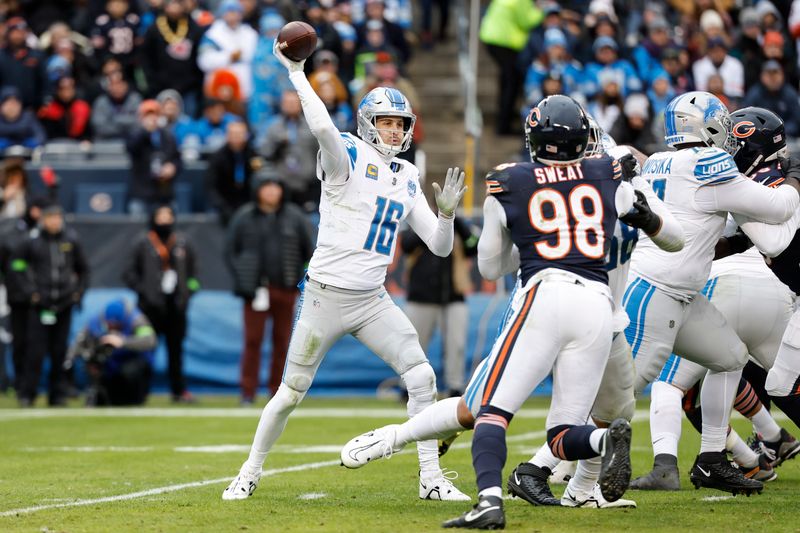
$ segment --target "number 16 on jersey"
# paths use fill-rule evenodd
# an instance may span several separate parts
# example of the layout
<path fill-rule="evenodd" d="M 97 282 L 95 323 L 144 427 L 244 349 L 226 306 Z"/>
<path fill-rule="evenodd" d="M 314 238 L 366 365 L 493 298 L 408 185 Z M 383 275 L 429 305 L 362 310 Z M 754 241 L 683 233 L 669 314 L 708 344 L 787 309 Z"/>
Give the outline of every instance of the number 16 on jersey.
<path fill-rule="evenodd" d="M 404 209 L 401 203 L 380 196 L 376 198 L 376 210 L 371 224 L 370 229 L 363 247 L 366 250 L 373 250 L 380 254 L 388 256 L 391 252 L 399 221 L 403 214 Z"/>

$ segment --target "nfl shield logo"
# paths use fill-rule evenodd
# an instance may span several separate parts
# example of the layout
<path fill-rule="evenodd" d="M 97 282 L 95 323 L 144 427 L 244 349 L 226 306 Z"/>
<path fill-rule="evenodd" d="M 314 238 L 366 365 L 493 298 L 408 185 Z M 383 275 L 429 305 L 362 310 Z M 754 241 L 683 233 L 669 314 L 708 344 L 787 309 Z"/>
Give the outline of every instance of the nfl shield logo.
<path fill-rule="evenodd" d="M 407 183 L 407 188 L 409 196 L 413 198 L 416 194 L 417 189 L 416 185 L 413 181 L 409 180 Z"/>

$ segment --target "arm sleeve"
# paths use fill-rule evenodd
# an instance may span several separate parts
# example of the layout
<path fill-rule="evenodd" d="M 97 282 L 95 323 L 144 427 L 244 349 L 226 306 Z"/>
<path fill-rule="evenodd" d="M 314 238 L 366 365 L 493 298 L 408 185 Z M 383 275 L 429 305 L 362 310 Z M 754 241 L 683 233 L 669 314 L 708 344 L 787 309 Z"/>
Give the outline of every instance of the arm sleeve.
<path fill-rule="evenodd" d="M 407 219 L 410 226 L 434 254 L 440 257 L 447 257 L 452 251 L 454 235 L 454 218 L 446 218 L 441 215 L 435 216 L 429 207 L 424 194 L 420 194 Z"/>
<path fill-rule="evenodd" d="M 661 220 L 661 226 L 659 230 L 656 234 L 650 236 L 651 240 L 660 248 L 666 251 L 673 252 L 681 250 L 685 243 L 685 234 L 681 225 L 655 193 L 650 185 L 641 177 L 635 176 L 632 181 L 634 188 L 642 192 L 645 196 L 651 209 Z"/>
<path fill-rule="evenodd" d="M 740 215 L 733 214 L 734 220 L 738 223 L 742 230 L 753 243 L 762 253 L 768 257 L 774 257 L 781 254 L 788 246 L 794 238 L 796 232 L 800 226 L 800 211 L 798 209 L 790 219 L 783 223 L 779 224 L 767 224 L 749 219 Z"/>
<path fill-rule="evenodd" d="M 494 196 L 487 196 L 484 205 L 484 226 L 478 244 L 478 267 L 482 276 L 489 280 L 495 280 L 506 274 L 514 272 L 520 268 L 519 252 L 514 246 L 507 228 L 505 213 L 499 201 Z"/>
<path fill-rule="evenodd" d="M 198 66 L 203 72 L 208 73 L 229 66 L 231 58 L 231 52 L 225 50 L 212 40 L 208 35 L 204 35 L 199 46 L 197 61 Z"/>
<path fill-rule="evenodd" d="M 765 187 L 740 175 L 719 185 L 704 185 L 695 192 L 695 203 L 702 210 L 709 213 L 723 211 L 744 216 L 753 220 L 773 224 L 778 224 L 790 219 L 800 205 L 800 196 L 793 187 L 783 185 L 776 188 Z"/>
<path fill-rule="evenodd" d="M 352 160 L 341 134 L 333 122 L 324 104 L 312 88 L 303 72 L 293 72 L 288 76 L 298 93 L 309 128 L 320 144 L 320 165 L 324 174 L 324 180 L 330 184 L 343 184 L 349 178 L 349 165 L 354 164 L 355 156 Z"/>

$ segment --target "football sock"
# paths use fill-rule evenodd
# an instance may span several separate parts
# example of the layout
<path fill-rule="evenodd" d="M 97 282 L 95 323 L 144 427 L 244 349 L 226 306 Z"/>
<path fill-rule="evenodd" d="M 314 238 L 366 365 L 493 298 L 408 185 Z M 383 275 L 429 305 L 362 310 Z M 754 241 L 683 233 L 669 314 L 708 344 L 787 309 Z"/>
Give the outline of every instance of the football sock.
<path fill-rule="evenodd" d="M 677 457 L 678 453 L 678 443 L 680 439 L 682 418 L 681 418 L 683 394 L 681 390 L 665 382 L 658 381 L 652 384 L 650 411 L 650 429 L 654 456 L 661 454 L 666 454 Z"/>
<path fill-rule="evenodd" d="M 592 425 L 573 426 L 564 424 L 547 430 L 548 442 L 551 449 L 555 456 L 563 460 L 567 460 L 586 459 L 597 456 L 600 452 L 600 445 L 602 437 L 607 429 L 599 429 Z"/>
<path fill-rule="evenodd" d="M 399 426 L 396 431 L 395 446 L 401 447 L 413 442 L 434 439 L 443 439 L 465 429 L 458 421 L 457 411 L 460 398 L 455 397 L 441 400 L 429 406 Z"/>
<path fill-rule="evenodd" d="M 541 468 L 547 468 L 551 473 L 561 460 L 553 454 L 548 443 L 544 443 L 537 451 L 536 453 L 528 462 L 533 464 Z"/>
<path fill-rule="evenodd" d="M 726 441 L 726 448 L 731 452 L 733 460 L 740 465 L 746 467 L 754 467 L 758 465 L 758 455 L 750 448 L 747 445 L 736 432 L 736 431 L 731 428 Z"/>
<path fill-rule="evenodd" d="M 570 481 L 570 487 L 575 491 L 579 491 L 584 493 L 588 493 L 594 490 L 594 487 L 598 480 L 601 469 L 601 458 L 598 456 L 592 458 L 581 460 L 578 463 L 574 477 Z"/>
<path fill-rule="evenodd" d="M 719 452 L 725 449 L 730 412 L 736 393 L 741 375 L 741 370 L 729 372 L 716 372 L 709 370 L 701 390 L 701 403 L 703 411 L 702 431 L 700 453 L 709 452 Z"/>
<path fill-rule="evenodd" d="M 762 405 L 760 409 L 750 418 L 757 433 L 759 433 L 763 439 L 769 442 L 777 441 L 781 435 L 780 427 L 775 421 L 767 409 Z"/>
<path fill-rule="evenodd" d="M 739 385 L 734 403 L 734 408 L 744 417 L 752 419 L 755 414 L 762 409 L 762 404 L 750 384 L 745 379 L 740 379 Z"/>
<path fill-rule="evenodd" d="M 247 461 L 244 466 L 252 473 L 260 472 L 267 454 L 285 428 L 289 416 L 306 394 L 290 389 L 286 384 L 281 384 L 274 397 L 267 403 L 262 412 Z"/>
<path fill-rule="evenodd" d="M 412 418 L 428 407 L 435 405 L 436 397 L 435 375 L 429 364 L 425 363 L 413 367 L 401 375 L 409 395 L 407 406 L 408 417 Z M 417 442 L 417 448 L 421 478 L 439 474 L 440 470 L 438 454 L 438 440 L 432 440 L 421 440 Z"/>
<path fill-rule="evenodd" d="M 771 398 L 767 392 L 765 387 L 765 383 L 767 378 L 767 371 L 751 361 L 748 361 L 743 370 L 742 377 L 749 383 L 764 406 L 769 410 L 771 410 Z"/>
<path fill-rule="evenodd" d="M 783 397 L 772 397 L 772 400 L 796 425 L 800 425 L 800 395 L 794 394 Z"/>
<path fill-rule="evenodd" d="M 506 431 L 512 415 L 495 408 L 489 407 L 481 412 L 476 420 L 472 446 L 472 453 L 473 465 L 476 475 L 477 486 L 479 493 L 487 489 L 498 487 L 502 487 L 502 470 L 505 464 L 507 456 L 506 437 Z"/>
<path fill-rule="evenodd" d="M 479 493 L 479 497 L 483 497 L 492 496 L 502 498 L 503 494 L 502 487 L 500 486 L 493 486 L 480 491 Z"/>

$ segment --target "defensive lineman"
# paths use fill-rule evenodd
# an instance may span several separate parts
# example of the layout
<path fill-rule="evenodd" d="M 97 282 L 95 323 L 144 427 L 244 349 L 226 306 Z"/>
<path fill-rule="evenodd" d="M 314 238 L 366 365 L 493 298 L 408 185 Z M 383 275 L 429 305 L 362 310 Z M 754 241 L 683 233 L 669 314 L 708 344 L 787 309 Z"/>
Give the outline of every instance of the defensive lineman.
<path fill-rule="evenodd" d="M 621 164 L 609 156 L 583 159 L 589 135 L 589 122 L 582 108 L 572 99 L 558 94 L 544 99 L 532 109 L 525 128 L 533 163 L 501 165 L 487 176 L 487 197 L 484 207 L 484 226 L 479 247 L 479 266 L 482 276 L 492 279 L 521 268 L 521 288 L 513 299 L 513 315 L 495 343 L 473 436 L 472 453 L 479 491 L 477 504 L 468 512 L 444 523 L 444 527 L 493 529 L 504 526 L 501 473 L 506 459 L 506 427 L 531 392 L 552 371 L 554 375 L 553 399 L 547 421 L 548 441 L 555 454 L 571 459 L 595 457 L 603 450 L 603 467 L 600 478 L 601 489 L 608 501 L 619 499 L 627 487 L 630 475 L 630 425 L 623 419 L 615 420 L 607 430 L 585 425 L 609 355 L 612 327 L 612 301 L 604 260 L 617 216 L 632 211 L 635 196 L 632 186 L 622 182 Z"/>
<path fill-rule="evenodd" d="M 342 335 L 351 334 L 377 354 L 403 379 L 409 394 L 408 412 L 411 417 L 435 401 L 435 375 L 424 354 L 411 323 L 385 292 L 383 284 L 393 253 L 398 226 L 405 220 L 436 255 L 447 256 L 452 250 L 454 212 L 464 191 L 462 173 L 449 169 L 443 190 L 434 184 L 439 212 L 438 220 L 429 207 L 420 187 L 418 169 L 412 164 L 394 157 L 410 146 L 415 118 L 405 97 L 394 88 L 376 88 L 365 96 L 358 108 L 358 137 L 337 131 L 323 103 L 312 89 L 303 72 L 303 62 L 291 62 L 275 47 L 273 53 L 290 72 L 289 76 L 300 97 L 306 119 L 319 144 L 317 174 L 322 183 L 318 244 L 310 263 L 302 300 L 290 343 L 282 384 L 263 410 L 249 456 L 237 477 L 223 493 L 223 500 L 248 498 L 256 488 L 266 455 L 283 430 L 289 415 L 304 397 L 326 352 Z M 424 499 L 469 500 L 446 479 L 439 468 L 436 440 L 418 443 L 420 466 L 419 496 Z"/>
<path fill-rule="evenodd" d="M 665 110 L 666 142 L 678 151 L 657 153 L 647 159 L 642 174 L 663 197 L 666 204 L 683 226 L 686 236 L 686 247 L 676 254 L 664 253 L 647 238 L 643 238 L 633 255 L 630 278 L 624 301 L 630 320 L 626 335 L 633 351 L 637 372 L 637 393 L 656 378 L 673 349 L 710 370 L 701 394 L 704 420 L 700 451 L 690 476 L 695 485 L 735 492 L 752 492 L 764 487 L 760 482 L 748 479 L 727 461 L 724 450 L 730 412 L 743 366 L 747 360 L 747 349 L 724 318 L 700 292 L 708 278 L 715 246 L 721 235 L 729 212 L 767 223 L 781 223 L 790 218 L 800 204 L 798 180 L 787 179 L 787 185 L 772 189 L 758 185 L 740 174 L 732 157 L 737 148 L 728 111 L 715 96 L 703 92 L 690 92 L 675 98 Z"/>
<path fill-rule="evenodd" d="M 386 426 L 356 437 L 346 444 L 341 455 L 343 464 L 351 468 L 357 468 L 377 459 L 389 456 L 411 442 L 437 437 L 448 443 L 458 432 L 472 428 L 480 407 L 491 358 L 487 357 L 475 370 L 463 397 L 439 401 L 403 424 Z M 615 333 L 611 353 L 593 410 L 596 419 L 610 422 L 619 417 L 631 417 L 633 409 L 633 390 L 634 370 L 629 348 L 624 336 Z M 546 443 L 534 459 L 546 458 L 542 464 L 523 464 L 517 467 L 509 478 L 509 491 L 536 505 L 559 505 L 547 486 L 547 470 L 559 462 Z M 654 240 L 666 249 L 677 251 L 683 246 L 683 230 L 655 195 L 649 185 L 638 177 L 634 177 L 632 183 L 635 189 L 643 192 L 650 208 L 639 213 L 639 219 L 649 221 L 649 231 Z M 618 221 L 611 243 L 607 265 L 609 284 L 617 307 L 621 301 L 628 270 L 630 256 L 638 236 L 638 230 Z M 623 167 L 636 171 L 633 156 L 626 147 L 616 147 L 612 139 L 589 117 L 592 130 L 586 156 L 601 154 L 613 148 Z M 633 502 L 621 499 L 611 503 L 604 500 L 594 477 L 588 490 L 573 489 L 566 505 L 577 506 L 632 506 Z M 621 333 L 628 322 L 624 309 L 616 309 L 614 317 L 614 329 Z M 501 332 L 512 310 L 510 303 L 501 326 Z"/>

